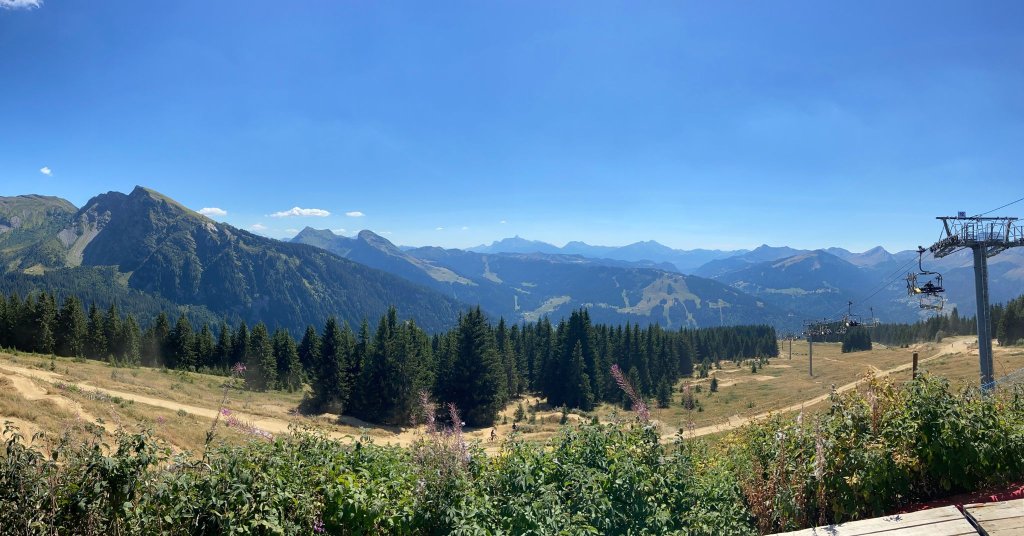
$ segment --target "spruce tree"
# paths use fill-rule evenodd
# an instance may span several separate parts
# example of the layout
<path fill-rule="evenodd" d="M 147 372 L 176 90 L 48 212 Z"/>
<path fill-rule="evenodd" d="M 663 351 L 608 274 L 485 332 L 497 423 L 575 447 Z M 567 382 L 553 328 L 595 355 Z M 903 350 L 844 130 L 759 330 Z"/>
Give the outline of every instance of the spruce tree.
<path fill-rule="evenodd" d="M 251 389 L 263 391 L 275 387 L 277 378 L 277 361 L 274 354 L 271 339 L 265 324 L 259 322 L 252 329 L 250 337 L 250 350 L 249 359 L 246 363 L 246 385 Z"/>
<path fill-rule="evenodd" d="M 493 337 L 481 310 L 477 307 L 461 317 L 455 335 L 454 357 L 451 370 L 441 394 L 445 400 L 454 403 L 459 408 L 466 423 L 471 426 L 489 426 L 493 424 L 499 411 L 506 400 L 506 393 L 502 392 L 503 384 L 503 370 L 495 349 Z"/>
<path fill-rule="evenodd" d="M 167 364 L 168 368 L 194 369 L 196 364 L 195 338 L 193 332 L 191 324 L 185 315 L 181 314 L 169 336 L 170 353 L 167 357 Z"/>
<path fill-rule="evenodd" d="M 273 337 L 273 350 L 277 366 L 278 387 L 291 392 L 301 387 L 301 366 L 296 344 L 294 340 L 286 330 L 277 329 Z"/>
<path fill-rule="evenodd" d="M 348 376 L 348 368 L 351 355 L 354 350 L 354 339 L 346 324 L 343 330 L 339 325 L 337 319 L 332 316 L 326 321 L 321 338 L 320 367 L 313 384 L 313 403 L 317 411 L 335 409 L 342 414 L 347 408 L 351 386 Z"/>
<path fill-rule="evenodd" d="M 105 335 L 105 328 L 103 319 L 94 302 L 90 307 L 88 316 L 86 346 L 86 353 L 87 357 L 98 360 L 105 359 L 108 354 L 107 341 Z"/>
<path fill-rule="evenodd" d="M 302 369 L 307 379 L 311 382 L 316 376 L 319 365 L 320 357 L 320 339 L 314 326 L 309 325 L 306 329 L 305 333 L 298 347 L 298 354 Z"/>
<path fill-rule="evenodd" d="M 56 340 L 56 353 L 61 356 L 72 357 L 84 357 L 87 328 L 87 322 L 82 305 L 76 296 L 69 296 L 64 302 L 57 319 Z"/>
<path fill-rule="evenodd" d="M 659 408 L 666 408 L 670 407 L 672 398 L 671 393 L 671 387 L 666 377 L 662 376 L 657 385 L 657 402 Z"/>
<path fill-rule="evenodd" d="M 121 324 L 122 332 L 121 339 L 123 342 L 123 352 L 120 357 L 122 361 L 129 365 L 135 366 L 139 365 L 141 358 L 141 348 L 142 344 L 141 339 L 141 331 L 139 326 L 133 315 L 129 314 Z"/>
<path fill-rule="evenodd" d="M 227 323 L 222 321 L 219 330 L 217 342 L 215 350 L 216 362 L 216 366 L 222 370 L 227 371 L 235 364 L 232 360 L 234 345 L 231 330 Z"/>
<path fill-rule="evenodd" d="M 195 343 L 196 360 L 197 366 L 209 369 L 216 368 L 217 364 L 216 353 L 217 342 L 209 325 L 204 323 L 200 331 L 196 336 Z"/>

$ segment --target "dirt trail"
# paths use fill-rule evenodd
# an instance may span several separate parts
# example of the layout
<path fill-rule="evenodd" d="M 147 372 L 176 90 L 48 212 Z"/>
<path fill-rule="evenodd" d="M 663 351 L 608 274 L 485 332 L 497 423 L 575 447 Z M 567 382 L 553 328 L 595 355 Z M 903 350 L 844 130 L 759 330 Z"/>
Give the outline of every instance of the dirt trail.
<path fill-rule="evenodd" d="M 13 382 L 21 395 L 28 400 L 46 399 L 68 408 L 80 414 L 83 419 L 95 421 L 94 417 L 83 411 L 79 405 L 70 399 L 57 395 L 48 395 L 45 390 L 35 385 L 29 378 L 45 381 L 52 384 L 63 381 L 59 375 L 52 372 L 16 366 L 5 363 L 0 366 L 0 373 Z M 81 389 L 98 392 L 103 394 L 173 411 L 181 410 L 197 416 L 212 419 L 217 417 L 219 410 L 188 405 L 142 395 L 103 388 L 77 384 Z M 248 416 L 237 412 L 232 412 L 237 418 L 258 428 L 274 433 L 284 433 L 288 431 L 289 422 L 281 419 Z M 64 382 L 69 385 L 75 382 Z"/>
<path fill-rule="evenodd" d="M 748 417 L 733 416 L 729 418 L 728 422 L 724 423 L 697 428 L 685 433 L 685 437 L 697 437 L 737 429 L 757 420 L 761 420 L 777 414 L 803 410 L 804 408 L 815 405 L 828 399 L 831 394 L 824 394 L 802 402 L 771 410 Z M 932 356 L 919 360 L 919 365 L 928 362 L 953 352 L 969 352 L 969 339 L 955 341 L 949 349 L 940 350 Z M 880 370 L 873 366 L 871 368 L 875 378 L 882 378 L 894 373 L 910 369 L 913 363 L 906 363 L 886 370 Z M 841 393 L 849 391 L 864 383 L 867 379 L 861 379 L 835 388 L 837 393 Z"/>
<path fill-rule="evenodd" d="M 68 410 L 83 420 L 90 422 L 96 422 L 97 418 L 89 413 L 76 402 L 63 396 L 48 394 L 46 390 L 34 383 L 30 378 L 34 377 L 18 373 L 11 373 L 8 369 L 18 369 L 5 364 L 0 367 L 0 371 L 12 384 L 16 391 L 24 398 L 29 401 L 46 400 Z M 104 420 L 103 427 L 109 431 L 113 431 L 114 427 Z M 51 381 L 45 378 L 39 378 L 45 381 Z"/>

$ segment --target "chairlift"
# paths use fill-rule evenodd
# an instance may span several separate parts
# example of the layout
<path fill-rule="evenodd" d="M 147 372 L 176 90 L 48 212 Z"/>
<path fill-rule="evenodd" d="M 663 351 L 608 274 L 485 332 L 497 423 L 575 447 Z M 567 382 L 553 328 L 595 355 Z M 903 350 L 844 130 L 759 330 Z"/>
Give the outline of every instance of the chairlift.
<path fill-rule="evenodd" d="M 860 326 L 862 323 L 858 315 L 852 314 L 852 301 L 848 301 L 848 313 L 844 316 L 843 323 L 847 328 Z"/>
<path fill-rule="evenodd" d="M 919 246 L 918 250 L 919 258 L 919 271 L 916 273 L 912 272 L 907 274 L 907 285 L 908 295 L 918 297 L 921 309 L 927 309 L 941 311 L 946 300 L 942 295 L 944 292 L 941 273 L 925 270 L 922 265 L 925 249 Z M 923 279 L 928 279 L 924 284 L 918 284 L 919 275 Z"/>

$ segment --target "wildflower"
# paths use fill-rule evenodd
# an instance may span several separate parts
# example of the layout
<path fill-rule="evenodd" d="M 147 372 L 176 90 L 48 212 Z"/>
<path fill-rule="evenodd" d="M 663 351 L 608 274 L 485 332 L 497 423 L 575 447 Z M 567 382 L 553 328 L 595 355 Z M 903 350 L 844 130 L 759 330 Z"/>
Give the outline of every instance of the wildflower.
<path fill-rule="evenodd" d="M 319 534 L 324 532 L 325 528 L 322 519 L 318 517 L 314 522 L 313 527 L 314 532 Z"/>
<path fill-rule="evenodd" d="M 220 411 L 221 415 L 227 417 L 231 416 L 232 413 L 230 409 L 226 408 L 222 408 Z"/>
<path fill-rule="evenodd" d="M 232 373 L 237 374 L 235 375 L 240 375 L 246 371 L 246 367 L 243 363 L 239 362 L 238 361 L 231 369 Z"/>
<path fill-rule="evenodd" d="M 618 386 L 625 392 L 632 402 L 633 409 L 641 422 L 647 422 L 651 419 L 649 409 L 644 401 L 637 393 L 617 364 L 613 364 L 611 368 L 611 373 Z"/>

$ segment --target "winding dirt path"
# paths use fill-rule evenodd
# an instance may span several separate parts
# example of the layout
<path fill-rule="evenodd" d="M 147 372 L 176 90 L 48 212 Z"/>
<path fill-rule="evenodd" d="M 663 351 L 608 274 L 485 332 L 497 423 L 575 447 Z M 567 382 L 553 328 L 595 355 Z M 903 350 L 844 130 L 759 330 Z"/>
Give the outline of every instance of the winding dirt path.
<path fill-rule="evenodd" d="M 805 408 L 826 401 L 831 394 L 828 393 L 797 403 L 764 412 L 748 417 L 732 416 L 727 422 L 694 429 L 685 433 L 683 437 L 698 437 L 733 430 L 744 426 L 753 421 L 761 420 L 777 414 L 803 410 Z M 919 360 L 919 364 L 926 363 L 948 354 L 951 350 L 955 352 L 969 352 L 969 340 L 960 340 L 954 342 L 951 349 L 944 349 L 926 358 Z M 882 378 L 891 374 L 907 370 L 912 367 L 912 363 L 907 363 L 885 370 L 880 370 L 876 367 L 870 366 L 875 378 Z M 849 391 L 864 383 L 867 378 L 848 383 L 836 388 L 836 392 L 841 393 Z"/>

